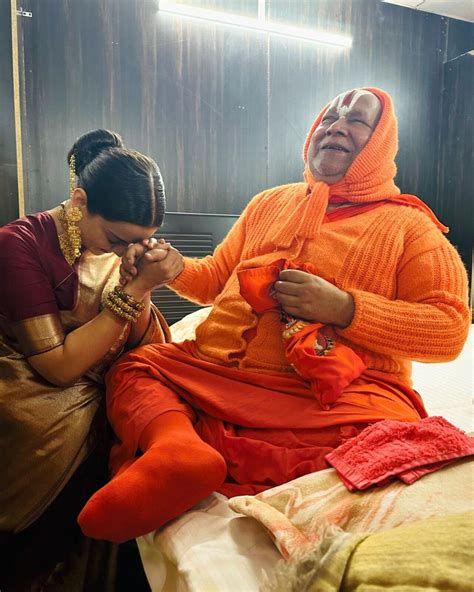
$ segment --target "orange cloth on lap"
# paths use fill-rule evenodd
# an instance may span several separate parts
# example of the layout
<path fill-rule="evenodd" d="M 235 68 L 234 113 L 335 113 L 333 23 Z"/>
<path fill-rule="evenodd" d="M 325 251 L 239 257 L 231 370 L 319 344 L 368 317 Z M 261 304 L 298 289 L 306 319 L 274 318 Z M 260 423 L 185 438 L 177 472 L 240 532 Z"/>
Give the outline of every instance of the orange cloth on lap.
<path fill-rule="evenodd" d="M 294 319 L 285 319 L 289 321 L 283 327 L 283 337 L 285 341 L 285 353 L 288 361 L 301 377 L 309 381 L 313 392 L 323 409 L 329 409 L 346 387 L 366 369 L 366 365 L 360 355 L 350 348 L 336 341 L 335 333 L 331 328 L 320 323 L 301 322 Z M 279 304 L 271 295 L 272 286 L 279 278 L 280 271 L 286 269 L 299 269 L 316 276 L 315 267 L 309 263 L 297 265 L 282 258 L 267 266 L 240 270 L 238 274 L 241 294 L 258 314 L 275 309 L 279 310 Z M 281 313 L 284 321 L 285 315 Z"/>
<path fill-rule="evenodd" d="M 337 342 L 335 334 L 330 327 L 319 324 L 310 324 L 288 338 L 286 345 L 286 356 L 288 360 L 301 376 L 310 381 L 311 388 L 323 409 L 329 410 L 346 388 L 367 368 L 361 356 L 345 345 Z M 322 355 L 316 350 L 321 347 Z"/>
<path fill-rule="evenodd" d="M 296 374 L 289 375 L 258 373 L 215 364 L 199 359 L 192 341 L 178 344 L 154 344 L 136 349 L 123 356 L 107 375 L 108 413 L 112 426 L 120 441 L 114 448 L 111 460 L 115 472 L 128 460 L 133 459 L 139 447 L 139 437 L 152 420 L 171 411 L 180 411 L 192 419 L 196 430 L 203 440 L 218 451 L 227 463 L 229 477 L 219 491 L 227 495 L 235 495 L 255 493 L 305 474 L 329 467 L 324 456 L 371 423 L 387 418 L 413 422 L 426 415 L 420 396 L 398 382 L 387 382 L 376 372 L 365 373 L 367 377 L 357 379 L 344 391 L 330 411 L 324 411 L 312 393 L 306 381 Z"/>

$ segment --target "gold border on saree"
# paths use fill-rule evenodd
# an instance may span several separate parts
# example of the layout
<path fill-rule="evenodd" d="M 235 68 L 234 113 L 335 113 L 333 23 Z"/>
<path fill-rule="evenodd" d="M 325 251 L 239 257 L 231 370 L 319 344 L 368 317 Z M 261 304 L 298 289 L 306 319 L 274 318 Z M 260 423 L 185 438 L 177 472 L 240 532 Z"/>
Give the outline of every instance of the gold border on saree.
<path fill-rule="evenodd" d="M 46 314 L 19 321 L 11 324 L 11 328 L 20 346 L 21 350 L 26 357 L 46 352 L 59 346 L 65 341 L 65 333 L 58 314 Z"/>

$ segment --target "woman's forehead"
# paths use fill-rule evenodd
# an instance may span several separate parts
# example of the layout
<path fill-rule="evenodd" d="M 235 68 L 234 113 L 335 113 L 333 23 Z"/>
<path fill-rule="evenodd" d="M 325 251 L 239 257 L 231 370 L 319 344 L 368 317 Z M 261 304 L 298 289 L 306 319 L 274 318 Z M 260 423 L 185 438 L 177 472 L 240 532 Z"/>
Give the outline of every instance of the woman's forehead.
<path fill-rule="evenodd" d="M 127 222 L 117 221 L 106 221 L 104 226 L 110 233 L 110 231 L 117 237 L 126 242 L 137 242 L 150 237 L 157 231 L 157 227 L 146 227 Z"/>

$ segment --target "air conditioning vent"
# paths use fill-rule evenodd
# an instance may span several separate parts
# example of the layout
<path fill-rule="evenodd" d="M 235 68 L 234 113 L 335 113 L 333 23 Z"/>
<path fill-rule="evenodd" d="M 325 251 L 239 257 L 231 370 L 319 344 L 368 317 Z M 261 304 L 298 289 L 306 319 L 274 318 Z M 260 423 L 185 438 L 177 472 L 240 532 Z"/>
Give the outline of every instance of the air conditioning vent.
<path fill-rule="evenodd" d="M 215 248 L 224 238 L 239 216 L 231 214 L 218 214 L 167 212 L 163 226 L 157 234 L 155 238 L 163 238 L 168 241 L 185 256 L 200 258 L 213 254 Z M 160 310 L 170 325 L 202 307 L 178 296 L 170 289 L 165 287 L 152 291 L 152 301 Z"/>
<path fill-rule="evenodd" d="M 200 258 L 204 257 L 213 253 L 214 249 L 213 237 L 212 234 L 198 234 L 172 233 L 160 232 L 156 238 L 162 238 L 169 242 L 185 256 Z M 188 314 L 192 313 L 202 307 L 182 298 L 168 288 L 164 287 L 153 291 L 151 301 L 158 307 L 168 323 L 170 325 L 178 321 Z"/>

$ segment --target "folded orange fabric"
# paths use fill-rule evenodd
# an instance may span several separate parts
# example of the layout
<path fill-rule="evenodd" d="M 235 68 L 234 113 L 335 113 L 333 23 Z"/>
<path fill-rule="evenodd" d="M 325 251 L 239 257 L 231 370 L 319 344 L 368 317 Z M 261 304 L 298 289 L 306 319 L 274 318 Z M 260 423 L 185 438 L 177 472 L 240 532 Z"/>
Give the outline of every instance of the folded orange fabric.
<path fill-rule="evenodd" d="M 282 311 L 282 335 L 286 343 L 285 356 L 298 374 L 310 382 L 312 391 L 323 408 L 328 410 L 346 387 L 362 374 L 367 367 L 361 355 L 335 340 L 335 333 L 331 327 L 318 323 L 311 323 L 293 318 Z M 271 310 L 279 309 L 279 305 L 272 295 L 273 284 L 279 279 L 280 272 L 284 269 L 298 269 L 315 275 L 315 268 L 310 264 L 296 265 L 284 259 L 280 259 L 267 266 L 245 269 L 238 272 L 238 276 L 241 294 L 258 315 Z"/>
<path fill-rule="evenodd" d="M 372 485 L 384 486 L 397 477 L 409 485 L 425 474 L 433 472 L 460 458 L 474 454 L 474 438 L 469 436 L 442 417 L 434 416 L 415 422 L 404 422 L 392 420 L 383 420 L 367 427 L 360 434 L 344 443 L 326 456 L 326 460 L 335 468 L 346 487 L 351 491 L 366 489 Z"/>
<path fill-rule="evenodd" d="M 335 341 L 335 333 L 330 327 L 319 324 L 309 324 L 287 339 L 285 351 L 286 357 L 300 375 L 311 382 L 311 388 L 323 408 L 328 409 L 335 402 L 346 387 L 362 374 L 366 367 L 362 357 L 349 347 Z"/>

